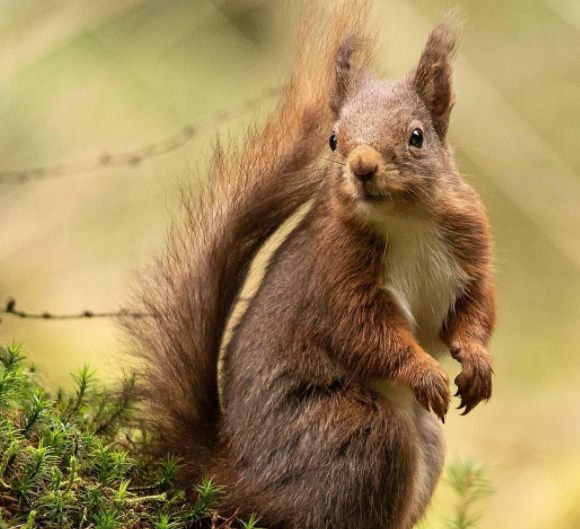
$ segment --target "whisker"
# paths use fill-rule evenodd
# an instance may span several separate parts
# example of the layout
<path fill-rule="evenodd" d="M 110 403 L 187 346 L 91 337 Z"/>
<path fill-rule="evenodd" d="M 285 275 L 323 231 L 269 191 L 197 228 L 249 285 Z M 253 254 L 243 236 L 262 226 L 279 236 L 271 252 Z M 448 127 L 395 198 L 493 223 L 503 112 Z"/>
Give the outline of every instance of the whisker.
<path fill-rule="evenodd" d="M 455 183 L 455 181 L 438 177 L 431 177 L 424 175 L 423 175 L 418 174 L 414 176 L 418 176 L 420 178 L 427 180 L 440 181 L 450 183 Z"/>

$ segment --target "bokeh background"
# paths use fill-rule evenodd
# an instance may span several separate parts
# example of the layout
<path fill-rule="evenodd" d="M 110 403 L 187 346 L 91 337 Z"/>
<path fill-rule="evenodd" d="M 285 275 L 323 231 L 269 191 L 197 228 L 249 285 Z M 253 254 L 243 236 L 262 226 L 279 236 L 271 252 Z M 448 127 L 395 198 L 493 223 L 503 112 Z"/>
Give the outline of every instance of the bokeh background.
<path fill-rule="evenodd" d="M 215 133 L 234 136 L 269 108 L 290 64 L 298 2 L 266 0 L 0 0 L 0 303 L 14 295 L 20 309 L 36 312 L 73 313 L 85 310 L 108 311 L 125 307 L 132 268 L 147 262 L 162 242 L 177 199 L 178 183 L 202 172 Z M 481 193 L 489 209 L 497 247 L 499 323 L 492 346 L 497 372 L 494 399 L 465 418 L 452 410 L 446 428 L 450 457 L 470 456 L 487 465 L 498 493 L 486 503 L 481 528 L 523 529 L 579 529 L 580 523 L 580 170 L 580 1 L 570 0 L 461 0 L 466 23 L 456 70 L 458 101 L 452 117 L 451 139 L 466 179 Z M 20 341 L 38 365 L 46 385 L 68 384 L 68 374 L 88 361 L 105 379 L 119 376 L 122 346 L 111 320 L 67 321 L 20 320 L 4 314 L 0 326 L 0 342 Z M 380 65 L 392 77 L 404 75 L 417 59 L 430 28 L 451 4 L 446 0 L 376 0 L 377 17 L 382 22 Z M 92 170 L 91 160 L 107 160 L 107 154 L 135 150 L 124 165 Z M 62 174 L 21 171 L 87 160 Z M 441 491 L 432 507 L 436 514 L 446 513 L 449 498 Z M 168 154 L 137 160 L 153 150 L 167 147 Z M 188 140 L 182 143 L 185 126 L 198 127 Z M 157 144 L 177 134 L 175 142 Z"/>

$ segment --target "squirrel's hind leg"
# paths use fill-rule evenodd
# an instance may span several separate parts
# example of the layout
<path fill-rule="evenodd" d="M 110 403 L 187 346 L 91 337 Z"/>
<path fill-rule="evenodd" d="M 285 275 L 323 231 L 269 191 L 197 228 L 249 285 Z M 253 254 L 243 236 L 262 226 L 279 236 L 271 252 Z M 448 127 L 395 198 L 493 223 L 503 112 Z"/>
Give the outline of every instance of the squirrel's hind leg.
<path fill-rule="evenodd" d="M 261 514 L 263 526 L 279 529 L 351 529 L 355 528 L 384 529 L 411 529 L 416 513 L 419 436 L 413 416 L 396 404 L 370 394 L 367 390 L 351 388 L 342 392 L 314 395 L 281 405 L 293 410 L 284 420 L 262 425 L 263 437 L 258 441 L 261 445 L 259 457 L 241 457 L 239 452 L 230 467 L 230 473 L 236 467 L 232 483 L 227 487 L 234 507 Z"/>

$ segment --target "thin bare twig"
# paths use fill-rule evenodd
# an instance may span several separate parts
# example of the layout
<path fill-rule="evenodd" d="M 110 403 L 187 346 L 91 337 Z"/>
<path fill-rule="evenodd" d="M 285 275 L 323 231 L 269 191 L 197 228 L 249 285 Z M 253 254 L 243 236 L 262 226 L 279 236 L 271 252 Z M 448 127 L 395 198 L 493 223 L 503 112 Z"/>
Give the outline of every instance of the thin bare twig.
<path fill-rule="evenodd" d="M 151 314 L 123 309 L 118 311 L 102 312 L 98 312 L 86 310 L 79 313 L 63 314 L 55 314 L 51 312 L 33 313 L 16 309 L 16 300 L 13 298 L 9 298 L 4 308 L 0 310 L 0 315 L 7 315 L 24 319 L 60 320 L 79 320 L 86 319 L 109 318 L 125 317 L 134 318 L 144 318 L 151 317 Z M 237 302 L 247 302 L 252 298 L 246 298 L 238 297 Z"/>
<path fill-rule="evenodd" d="M 92 173 L 106 168 L 119 167 L 135 168 L 142 162 L 178 150 L 210 126 L 230 120 L 243 114 L 257 107 L 259 103 L 279 93 L 281 88 L 270 88 L 256 97 L 237 107 L 219 111 L 210 118 L 203 120 L 196 124 L 187 124 L 176 134 L 156 142 L 131 150 L 117 153 L 103 152 L 100 156 L 88 160 L 20 170 L 0 171 L 0 185 L 17 185 L 48 178 L 55 178 Z"/>
<path fill-rule="evenodd" d="M 132 311 L 125 309 L 115 312 L 96 312 L 88 310 L 74 314 L 54 314 L 50 312 L 34 313 L 24 311 L 16 309 L 16 300 L 13 298 L 9 298 L 4 309 L 0 310 L 0 314 L 4 314 L 26 319 L 61 320 L 75 320 L 82 319 L 105 318 L 125 317 L 140 318 L 149 317 L 149 314 Z"/>

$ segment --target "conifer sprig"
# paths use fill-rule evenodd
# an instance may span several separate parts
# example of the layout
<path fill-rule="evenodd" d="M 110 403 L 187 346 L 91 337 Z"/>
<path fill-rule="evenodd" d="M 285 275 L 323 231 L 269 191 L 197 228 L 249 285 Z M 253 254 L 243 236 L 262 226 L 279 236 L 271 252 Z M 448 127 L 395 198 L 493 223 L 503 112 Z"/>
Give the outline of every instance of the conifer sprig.
<path fill-rule="evenodd" d="M 477 529 L 482 513 L 478 506 L 481 501 L 494 493 L 494 490 L 489 481 L 487 475 L 487 469 L 468 459 L 469 460 L 459 461 L 449 465 L 448 471 L 447 482 L 458 497 L 454 515 L 449 522 L 449 529 Z"/>
<path fill-rule="evenodd" d="M 210 527 L 218 521 L 220 525 L 227 520 L 218 513 L 224 490 L 206 478 L 195 490 L 196 494 L 187 502 L 185 492 L 174 485 L 180 470 L 180 462 L 171 456 L 157 461 L 146 455 L 147 433 L 140 428 L 136 419 L 138 407 L 134 376 L 127 377 L 114 388 L 100 383 L 87 365 L 73 376 L 73 390 L 60 389 L 53 395 L 35 382 L 35 369 L 26 359 L 18 345 L 0 347 L 0 529 L 12 527 L 39 528 L 80 528 L 84 529 L 143 528 L 177 529 Z M 223 529 L 242 526 L 232 520 Z"/>

